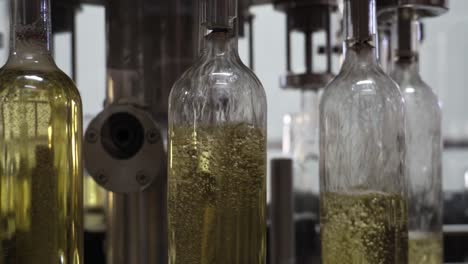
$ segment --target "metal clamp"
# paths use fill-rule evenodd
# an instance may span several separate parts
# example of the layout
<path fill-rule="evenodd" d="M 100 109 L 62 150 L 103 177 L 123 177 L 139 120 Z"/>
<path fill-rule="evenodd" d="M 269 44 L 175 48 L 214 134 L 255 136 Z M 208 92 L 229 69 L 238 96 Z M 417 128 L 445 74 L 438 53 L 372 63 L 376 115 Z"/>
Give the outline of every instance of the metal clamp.
<path fill-rule="evenodd" d="M 334 77 L 334 75 L 330 73 L 323 73 L 319 74 L 309 73 L 304 74 L 289 74 L 281 76 L 280 83 L 281 88 L 286 89 L 291 89 L 291 88 L 295 89 L 308 90 L 317 91 L 325 87 Z"/>
<path fill-rule="evenodd" d="M 287 17 L 286 26 L 286 68 L 287 74 L 281 77 L 281 87 L 288 89 L 313 90 L 317 90 L 324 87 L 334 76 L 332 73 L 332 59 L 331 20 L 331 14 L 337 10 L 338 4 L 336 0 L 272 0 L 276 9 L 286 13 Z M 299 73 L 293 71 L 292 66 L 292 52 L 291 35 L 293 31 L 299 32 L 304 34 L 305 44 L 304 42 L 305 52 L 305 72 Z M 326 35 L 326 46 L 322 49 L 326 58 L 326 71 L 318 71 L 314 69 L 313 60 L 315 47 L 312 41 L 314 33 L 324 30 Z"/>

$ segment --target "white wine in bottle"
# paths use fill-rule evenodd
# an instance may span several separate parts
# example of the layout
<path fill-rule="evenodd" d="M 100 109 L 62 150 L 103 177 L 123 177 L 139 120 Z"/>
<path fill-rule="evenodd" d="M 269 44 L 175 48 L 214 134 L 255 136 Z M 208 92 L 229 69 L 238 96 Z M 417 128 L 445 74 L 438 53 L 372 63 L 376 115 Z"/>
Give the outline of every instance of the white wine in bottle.
<path fill-rule="evenodd" d="M 190 69 L 186 71 L 174 85 L 169 98 L 168 177 L 167 211 L 168 215 L 168 264 L 264 264 L 266 259 L 266 137 L 267 105 L 265 91 L 258 79 L 241 61 L 238 54 L 238 41 L 235 28 L 236 12 L 237 0 L 201 0 L 202 25 L 205 29 L 201 38 L 203 45 L 199 58 Z"/>
<path fill-rule="evenodd" d="M 400 195 L 380 192 L 357 192 L 349 193 L 322 193 L 321 214 L 322 228 L 321 233 L 322 241 L 322 262 L 331 264 L 348 263 L 372 264 L 377 263 L 385 264 L 405 263 L 407 256 L 407 225 L 406 202 Z"/>
<path fill-rule="evenodd" d="M 408 253 L 409 259 L 409 264 L 440 264 L 443 257 L 443 249 L 440 244 L 443 244 L 443 239 L 440 233 L 427 233 L 409 232 L 409 241 L 408 239 L 409 249 Z"/>
<path fill-rule="evenodd" d="M 264 194 L 265 190 L 265 137 L 263 131 L 245 124 L 236 125 L 206 126 L 195 128 L 188 126 L 173 127 L 170 132 L 171 166 L 169 172 L 168 210 L 171 251 L 170 263 L 199 264 L 222 263 L 226 264 L 255 263 L 262 263 L 266 238 L 265 212 L 266 206 Z"/>
<path fill-rule="evenodd" d="M 51 56 L 50 41 L 50 0 L 11 0 L 12 18 L 11 50 L 7 64 L 0 70 L 0 197 L 0 264 L 29 264 L 33 263 L 50 264 L 82 264 L 82 173 L 81 151 L 82 129 L 82 109 L 80 96 L 74 84 L 55 64 Z"/>
<path fill-rule="evenodd" d="M 407 264 L 408 236 L 406 169 L 405 122 L 404 101 L 398 87 L 379 65 L 376 53 L 375 8 L 376 0 L 344 0 L 344 26 L 346 34 L 344 45 L 345 57 L 341 70 L 335 78 L 324 90 L 320 106 L 320 218 L 322 264 Z"/>

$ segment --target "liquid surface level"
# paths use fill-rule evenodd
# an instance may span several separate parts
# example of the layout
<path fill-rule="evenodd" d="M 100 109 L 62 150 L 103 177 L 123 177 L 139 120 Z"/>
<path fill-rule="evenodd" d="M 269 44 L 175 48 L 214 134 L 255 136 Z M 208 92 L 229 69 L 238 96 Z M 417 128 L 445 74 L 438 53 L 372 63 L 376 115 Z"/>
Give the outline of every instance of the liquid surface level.
<path fill-rule="evenodd" d="M 168 203 L 169 225 L 169 264 L 254 264 L 265 263 L 266 245 L 266 220 L 265 216 L 266 196 L 265 137 L 263 131 L 244 124 L 224 125 L 199 127 L 195 129 L 191 127 L 174 127 L 170 132 L 170 157 Z"/>
<path fill-rule="evenodd" d="M 398 195 L 379 192 L 360 192 L 351 194 L 341 193 L 324 193 L 321 198 L 322 220 L 321 218 L 322 260 L 324 264 L 402 264 L 407 263 L 407 218 L 405 201 Z"/>
<path fill-rule="evenodd" d="M 440 235 L 434 234 L 419 234 L 410 232 L 409 237 L 409 264 L 438 264 L 443 263 L 442 239 Z"/>
<path fill-rule="evenodd" d="M 0 74 L 0 148 L 2 153 L 0 157 L 0 238 L 1 242 L 0 253 L 0 264 L 79 264 L 81 260 L 82 236 L 82 193 L 81 142 L 82 132 L 81 102 L 78 92 L 69 78 L 60 71 L 26 71 L 18 69 L 1 69 Z"/>

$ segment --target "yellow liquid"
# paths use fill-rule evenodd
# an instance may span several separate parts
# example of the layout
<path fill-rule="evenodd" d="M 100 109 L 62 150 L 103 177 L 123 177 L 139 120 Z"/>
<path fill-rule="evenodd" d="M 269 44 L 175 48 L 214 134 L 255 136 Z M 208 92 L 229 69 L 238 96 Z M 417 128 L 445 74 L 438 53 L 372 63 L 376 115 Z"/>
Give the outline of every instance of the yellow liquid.
<path fill-rule="evenodd" d="M 410 232 L 409 237 L 409 264 L 439 264 L 443 263 L 443 251 L 442 238 L 435 234 L 424 234 L 414 233 Z"/>
<path fill-rule="evenodd" d="M 354 194 L 330 193 L 321 194 L 321 223 L 322 257 L 322 264 L 402 264 L 407 263 L 407 217 L 405 201 L 402 196 L 377 192 L 352 193 Z"/>
<path fill-rule="evenodd" d="M 213 127 L 200 127 L 195 129 L 188 127 L 174 127 L 170 132 L 168 196 L 169 234 L 169 264 L 265 264 L 266 244 L 266 219 L 265 215 L 266 199 L 266 158 L 265 137 L 262 131 L 244 124 Z"/>
<path fill-rule="evenodd" d="M 17 69 L 1 69 L 0 74 L 0 207 L 0 264 L 75 264 L 82 263 L 82 175 L 81 152 L 82 124 L 81 100 L 79 94 L 71 80 L 60 71 L 29 71 Z"/>

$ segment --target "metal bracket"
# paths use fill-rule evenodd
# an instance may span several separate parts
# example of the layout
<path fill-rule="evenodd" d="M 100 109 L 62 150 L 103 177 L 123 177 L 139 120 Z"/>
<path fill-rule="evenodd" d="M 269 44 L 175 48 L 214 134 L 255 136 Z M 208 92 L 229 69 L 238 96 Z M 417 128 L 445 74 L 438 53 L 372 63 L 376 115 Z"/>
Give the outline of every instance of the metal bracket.
<path fill-rule="evenodd" d="M 154 180 L 161 175 L 161 165 L 165 162 L 154 162 L 165 158 L 164 146 L 161 131 L 157 126 L 148 112 L 139 108 L 132 104 L 118 104 L 112 105 L 99 114 L 90 124 L 85 135 L 84 153 L 85 165 L 89 173 L 96 181 L 100 185 L 111 192 L 126 193 L 139 192 L 151 185 Z"/>
<path fill-rule="evenodd" d="M 401 7 L 413 9 L 420 17 L 432 17 L 439 16 L 445 13 L 449 10 L 448 0 L 377 0 L 377 14 L 379 19 L 379 23 L 386 22 L 392 19 L 396 16 L 396 10 Z"/>

